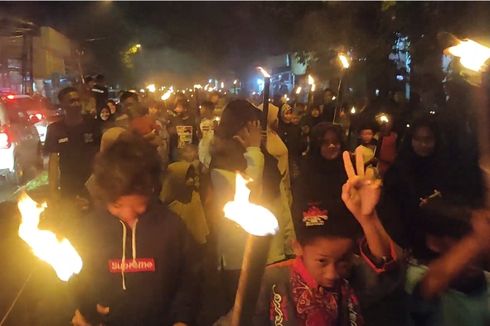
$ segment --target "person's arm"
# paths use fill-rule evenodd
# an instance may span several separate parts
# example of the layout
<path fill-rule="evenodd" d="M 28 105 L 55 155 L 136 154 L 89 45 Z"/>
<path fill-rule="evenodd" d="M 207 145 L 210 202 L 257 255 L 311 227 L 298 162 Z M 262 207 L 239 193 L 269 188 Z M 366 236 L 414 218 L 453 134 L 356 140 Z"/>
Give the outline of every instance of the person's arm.
<path fill-rule="evenodd" d="M 395 246 L 391 238 L 384 228 L 377 215 L 375 208 L 380 199 L 381 181 L 373 179 L 370 175 L 365 176 L 364 163 L 362 157 L 359 153 L 356 149 L 356 159 L 357 175 L 354 170 L 349 152 L 343 152 L 344 163 L 348 178 L 342 189 L 342 199 L 347 207 L 357 220 L 362 227 L 369 251 L 377 260 L 384 261 L 396 258 L 395 250 Z"/>
<path fill-rule="evenodd" d="M 448 288 L 451 281 L 453 280 L 480 256 L 490 255 L 490 215 L 488 211 L 486 212 L 475 212 L 473 215 L 473 232 L 464 238 L 455 245 L 447 252 L 439 258 L 430 263 L 428 267 L 429 269 L 422 280 L 418 288 L 421 296 L 426 299 L 430 299 L 435 297 Z"/>
<path fill-rule="evenodd" d="M 48 166 L 48 179 L 50 194 L 53 199 L 55 199 L 58 197 L 59 193 L 58 187 L 59 183 L 59 154 L 57 153 L 50 153 L 49 155 Z"/>
<path fill-rule="evenodd" d="M 244 154 L 247 164 L 245 174 L 253 180 L 256 190 L 262 182 L 262 178 L 265 160 L 260 148 L 261 142 L 261 134 L 260 121 L 250 122 L 243 128 L 232 138 L 241 144 L 246 151 Z"/>

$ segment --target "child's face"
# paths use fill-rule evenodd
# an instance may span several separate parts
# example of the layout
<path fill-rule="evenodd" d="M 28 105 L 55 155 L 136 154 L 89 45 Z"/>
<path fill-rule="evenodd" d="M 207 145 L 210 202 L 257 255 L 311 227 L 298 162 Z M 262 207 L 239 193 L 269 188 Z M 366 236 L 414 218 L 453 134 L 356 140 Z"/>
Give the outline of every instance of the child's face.
<path fill-rule="evenodd" d="M 107 108 L 103 108 L 100 113 L 100 117 L 102 121 L 107 121 L 109 119 L 110 115 L 110 110 Z"/>
<path fill-rule="evenodd" d="M 430 128 L 423 126 L 425 127 L 419 127 L 414 133 L 412 140 L 412 146 L 413 150 L 418 156 L 423 157 L 427 157 L 433 154 L 435 148 L 436 142 L 434 134 Z"/>
<path fill-rule="evenodd" d="M 300 119 L 299 115 L 295 114 L 293 114 L 291 118 L 291 123 L 295 125 L 299 125 L 300 121 Z"/>
<path fill-rule="evenodd" d="M 150 106 L 148 109 L 148 111 L 149 115 L 153 116 L 158 114 L 158 110 L 159 111 L 157 107 L 155 106 Z"/>
<path fill-rule="evenodd" d="M 136 219 L 140 216 L 146 211 L 149 199 L 145 196 L 141 195 L 125 195 L 127 196 L 122 196 L 112 203 L 107 204 L 107 208 L 110 213 L 114 216 L 125 222 L 130 225 L 132 225 Z"/>
<path fill-rule="evenodd" d="M 174 108 L 174 112 L 178 115 L 183 115 L 185 111 L 184 107 L 182 105 L 178 105 Z"/>
<path fill-rule="evenodd" d="M 312 108 L 311 115 L 311 116 L 315 118 L 319 117 L 320 113 L 320 110 L 318 108 L 314 108 L 313 110 Z"/>
<path fill-rule="evenodd" d="M 341 279 L 348 277 L 351 269 L 353 253 L 352 254 L 353 242 L 351 239 L 343 238 L 334 238 L 318 237 L 308 244 L 302 246 L 298 243 L 295 244 L 295 250 L 297 255 L 301 257 L 306 268 L 310 274 L 318 284 L 326 288 L 335 288 Z"/>
<path fill-rule="evenodd" d="M 293 118 L 293 114 L 292 110 L 286 110 L 283 115 L 282 118 L 283 122 L 286 123 L 291 123 Z"/>
<path fill-rule="evenodd" d="M 365 129 L 360 131 L 360 138 L 363 144 L 368 144 L 373 140 L 374 134 L 373 130 L 369 129 Z"/>

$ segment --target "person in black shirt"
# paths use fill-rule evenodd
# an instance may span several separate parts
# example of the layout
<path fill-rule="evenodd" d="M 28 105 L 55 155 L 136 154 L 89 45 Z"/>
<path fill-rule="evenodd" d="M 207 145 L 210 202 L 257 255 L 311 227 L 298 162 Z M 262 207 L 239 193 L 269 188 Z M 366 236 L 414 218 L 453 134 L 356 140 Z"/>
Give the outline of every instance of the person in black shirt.
<path fill-rule="evenodd" d="M 77 89 L 73 87 L 69 87 L 62 89 L 57 96 L 65 113 L 63 119 L 48 125 L 46 140 L 44 149 L 49 155 L 48 174 L 51 197 L 55 201 L 60 195 L 65 198 L 73 199 L 78 196 L 83 198 L 84 190 L 85 192 L 84 184 L 90 175 L 92 162 L 99 148 L 100 140 L 100 132 L 95 119 L 88 119 L 83 117 L 81 113 L 81 105 L 79 93 Z"/>
<path fill-rule="evenodd" d="M 96 103 L 97 114 L 99 114 L 101 109 L 106 105 L 109 96 L 108 89 L 106 85 L 105 77 L 100 74 L 95 77 L 95 84 L 92 88 L 91 90 L 92 94 L 95 99 Z"/>
<path fill-rule="evenodd" d="M 169 131 L 170 135 L 170 143 L 171 157 L 172 161 L 176 161 L 178 158 L 182 149 L 188 144 L 198 145 L 198 139 L 197 135 L 198 127 L 194 118 L 190 111 L 187 100 L 178 100 L 174 109 L 175 116 L 171 119 Z"/>

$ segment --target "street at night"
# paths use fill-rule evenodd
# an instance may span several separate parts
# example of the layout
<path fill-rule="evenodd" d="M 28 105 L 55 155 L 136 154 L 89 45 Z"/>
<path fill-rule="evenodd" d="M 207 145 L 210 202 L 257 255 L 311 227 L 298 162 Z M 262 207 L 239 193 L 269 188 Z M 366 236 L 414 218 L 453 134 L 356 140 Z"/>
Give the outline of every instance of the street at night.
<path fill-rule="evenodd" d="M 409 1 L 349 2 L 345 1 L 259 2 L 17 1 L 0 2 L 0 258 L 0 326 L 135 326 L 340 326 L 489 326 L 490 320 L 490 6 L 489 2 Z"/>

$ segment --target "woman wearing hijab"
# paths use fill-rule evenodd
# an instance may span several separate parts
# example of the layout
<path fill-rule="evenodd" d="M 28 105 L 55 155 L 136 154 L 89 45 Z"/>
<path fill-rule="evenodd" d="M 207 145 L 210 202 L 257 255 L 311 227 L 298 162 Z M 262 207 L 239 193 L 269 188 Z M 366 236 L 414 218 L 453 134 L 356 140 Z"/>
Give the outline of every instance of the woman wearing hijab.
<path fill-rule="evenodd" d="M 294 200 L 293 219 L 296 226 L 301 222 L 302 216 L 302 212 L 306 211 L 310 205 L 328 206 L 333 204 L 337 205 L 342 205 L 340 198 L 342 186 L 347 181 L 347 176 L 343 164 L 342 154 L 344 147 L 341 127 L 329 123 L 323 122 L 314 127 L 311 134 L 310 143 L 310 150 L 301 165 L 301 176 L 294 188 L 293 196 Z"/>
<path fill-rule="evenodd" d="M 465 162 L 452 159 L 447 153 L 442 134 L 437 123 L 431 118 L 423 118 L 415 121 L 404 138 L 401 149 L 394 164 L 387 172 L 384 179 L 383 196 L 381 206 L 381 211 L 386 223 L 391 226 L 394 237 L 402 246 L 412 249 L 415 255 L 422 254 L 421 242 L 413 219 L 421 215 L 420 210 L 431 198 L 442 197 L 448 199 L 455 204 L 470 205 L 478 205 L 482 196 L 482 185 L 478 169 L 463 167 L 468 166 Z"/>

